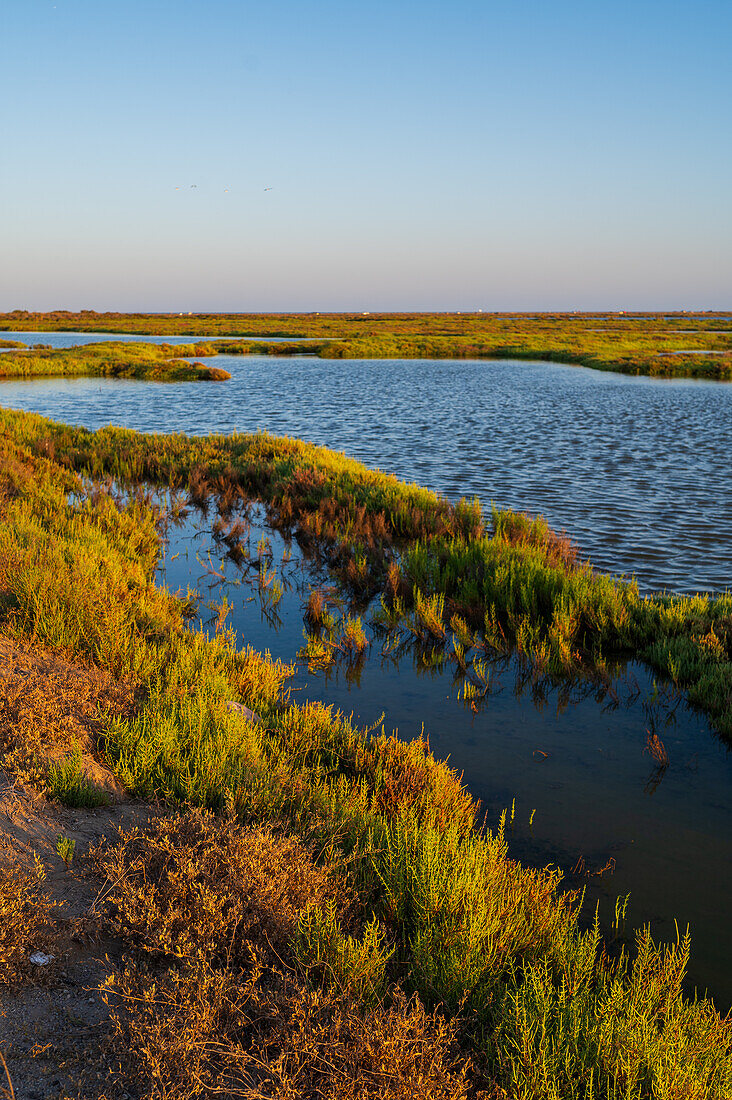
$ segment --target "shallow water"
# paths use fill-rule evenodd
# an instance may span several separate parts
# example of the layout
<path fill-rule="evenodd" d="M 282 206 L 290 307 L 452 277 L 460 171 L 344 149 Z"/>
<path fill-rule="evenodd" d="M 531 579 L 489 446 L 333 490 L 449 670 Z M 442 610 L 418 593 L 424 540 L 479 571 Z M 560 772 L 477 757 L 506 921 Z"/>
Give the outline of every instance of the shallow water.
<path fill-rule="evenodd" d="M 688 922 L 694 935 L 690 982 L 710 991 L 724 1009 L 732 1002 L 732 944 L 723 931 L 732 898 L 732 799 L 732 754 L 711 732 L 707 723 L 672 692 L 654 691 L 653 678 L 641 665 L 626 666 L 608 694 L 585 685 L 563 693 L 555 688 L 535 690 L 515 659 L 500 660 L 491 670 L 491 690 L 475 714 L 457 695 L 462 679 L 448 661 L 441 669 L 427 669 L 412 649 L 396 662 L 381 656 L 385 637 L 369 631 L 372 641 L 359 675 L 345 664 L 326 673 L 310 671 L 302 661 L 292 682 L 293 698 L 330 702 L 366 726 L 378 721 L 383 711 L 385 728 L 408 740 L 424 731 L 438 757 L 449 760 L 483 804 L 490 825 L 495 826 L 502 810 L 515 803 L 514 825 L 509 832 L 511 855 L 533 865 L 557 864 L 566 872 L 568 884 L 587 888 L 584 916 L 589 920 L 598 901 L 605 926 L 612 920 L 616 896 L 630 893 L 628 926 L 650 923 L 656 939 L 675 939 L 674 917 L 683 931 Z M 256 567 L 237 567 L 211 535 L 210 524 L 194 511 L 179 528 L 172 528 L 159 576 L 172 590 L 194 587 L 200 594 L 203 629 L 211 629 L 216 614 L 205 605 L 227 597 L 233 608 L 227 623 L 237 630 L 239 638 L 290 662 L 303 644 L 303 612 L 309 589 L 327 580 L 324 573 L 305 558 L 297 546 L 263 526 L 256 510 L 247 542 L 253 559 L 261 536 L 268 536 L 273 551 L 266 568 L 276 568 L 285 592 L 274 609 L 261 600 Z M 667 770 L 656 769 L 645 749 L 648 727 L 657 729 L 671 760 Z"/>
<path fill-rule="evenodd" d="M 343 451 L 367 463 L 442 492 L 451 498 L 478 496 L 481 502 L 545 515 L 553 528 L 566 530 L 598 569 L 636 575 L 642 590 L 667 588 L 686 593 L 701 590 L 723 590 L 732 584 L 732 480 L 727 475 L 732 444 L 732 384 L 686 380 L 665 382 L 548 363 L 497 361 L 333 361 L 304 356 L 282 358 L 218 356 L 212 362 L 232 372 L 232 381 L 219 384 L 188 383 L 171 385 L 107 379 L 42 379 L 2 382 L 0 404 L 37 411 L 54 418 L 95 428 L 110 422 L 145 431 L 222 432 L 263 430 L 302 438 Z M 64 339 L 74 334 L 39 334 Z"/>

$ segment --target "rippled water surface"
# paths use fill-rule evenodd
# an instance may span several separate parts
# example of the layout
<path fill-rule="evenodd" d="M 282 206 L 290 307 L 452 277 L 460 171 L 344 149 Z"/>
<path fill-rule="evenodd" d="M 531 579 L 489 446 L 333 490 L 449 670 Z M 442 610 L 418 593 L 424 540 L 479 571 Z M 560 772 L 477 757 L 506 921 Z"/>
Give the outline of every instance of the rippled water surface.
<path fill-rule="evenodd" d="M 682 592 L 726 589 L 732 582 L 732 480 L 728 475 L 732 445 L 732 384 L 649 380 L 554 364 L 501 361 L 332 361 L 303 356 L 283 358 L 218 356 L 214 362 L 233 373 L 229 383 L 172 385 L 92 379 L 13 381 L 0 385 L 0 404 L 34 410 L 55 418 L 92 427 L 113 423 L 143 430 L 197 433 L 263 430 L 308 439 L 351 454 L 368 464 L 439 490 L 452 498 L 477 495 L 483 502 L 546 515 L 552 527 L 566 530 L 599 569 L 636 575 L 643 589 L 669 588 Z M 50 342 L 53 337 L 79 343 L 78 335 L 26 334 Z"/>

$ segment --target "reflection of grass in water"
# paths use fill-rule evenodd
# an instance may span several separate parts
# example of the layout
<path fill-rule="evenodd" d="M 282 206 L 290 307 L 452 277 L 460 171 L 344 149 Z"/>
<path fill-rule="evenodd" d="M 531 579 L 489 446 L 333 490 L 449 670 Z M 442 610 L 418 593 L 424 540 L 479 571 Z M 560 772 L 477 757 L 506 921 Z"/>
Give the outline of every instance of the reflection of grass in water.
<path fill-rule="evenodd" d="M 193 501 L 218 500 L 224 511 L 257 495 L 265 502 L 271 522 L 330 567 L 364 599 L 381 591 L 396 611 L 398 601 L 420 630 L 441 631 L 456 614 L 470 630 L 480 629 L 498 650 L 511 646 L 546 675 L 571 678 L 586 671 L 601 678 L 620 656 L 645 660 L 675 680 L 723 733 L 732 734 L 732 595 L 684 597 L 669 595 L 641 597 L 636 584 L 595 573 L 589 564 L 578 561 L 566 538 L 551 531 L 543 519 L 495 510 L 489 535 L 477 501 L 452 504 L 434 493 L 367 469 L 355 461 L 311 445 L 262 435 L 218 437 L 147 436 L 110 427 L 95 433 L 54 424 L 29 414 L 5 412 L 0 418 L 5 430 L 47 457 L 57 455 L 76 467 L 131 480 L 146 478 L 189 490 Z M 443 613 L 437 616 L 439 599 L 444 600 Z"/>
<path fill-rule="evenodd" d="M 477 808 L 453 771 L 435 759 L 424 742 L 370 735 L 322 704 L 291 705 L 284 690 L 291 669 L 249 650 L 237 651 L 228 631 L 208 638 L 186 629 L 182 604 L 151 582 L 160 546 L 153 512 L 132 501 L 122 512 L 102 493 L 94 504 L 70 505 L 65 489 L 79 486 L 68 470 L 19 449 L 0 436 L 0 575 L 5 629 L 95 662 L 135 685 L 136 711 L 105 724 L 107 756 L 124 782 L 139 795 L 217 808 L 254 826 L 268 825 L 312 851 L 328 874 L 343 879 L 358 903 L 353 932 L 332 920 L 326 905 L 302 921 L 303 959 L 317 985 L 309 997 L 326 996 L 329 973 L 346 989 L 350 1013 L 365 1011 L 392 984 L 392 1005 L 406 1004 L 400 986 L 452 1016 L 461 1009 L 465 1048 L 477 1050 L 492 1084 L 521 1094 L 586 1098 L 588 1079 L 597 1083 L 597 1094 L 723 1096 L 732 1086 L 731 1029 L 707 1002 L 686 1001 L 680 992 L 689 951 L 688 938 L 660 950 L 645 931 L 638 939 L 638 959 L 609 959 L 596 926 L 585 933 L 578 928 L 578 896 L 558 893 L 559 871 L 526 869 L 508 857 L 503 821 L 495 833 L 475 827 Z M 181 1051 L 181 1027 L 195 1004 L 204 1016 L 218 1004 L 216 990 L 241 988 L 242 970 L 230 970 L 223 949 L 213 973 L 207 961 L 185 960 L 153 990 L 154 971 L 121 978 L 135 1051 L 151 1050 L 174 1066 Z M 217 916 L 223 909 L 180 843 L 166 845 L 165 866 L 177 868 L 204 912 Z M 218 1038 L 217 1021 L 243 1020 L 237 1001 L 228 999 L 205 1032 Z M 239 700 L 262 717 L 251 721 L 226 705 Z M 199 1068 L 222 1053 L 196 1047 Z M 247 945 L 259 943 L 253 925 Z"/>

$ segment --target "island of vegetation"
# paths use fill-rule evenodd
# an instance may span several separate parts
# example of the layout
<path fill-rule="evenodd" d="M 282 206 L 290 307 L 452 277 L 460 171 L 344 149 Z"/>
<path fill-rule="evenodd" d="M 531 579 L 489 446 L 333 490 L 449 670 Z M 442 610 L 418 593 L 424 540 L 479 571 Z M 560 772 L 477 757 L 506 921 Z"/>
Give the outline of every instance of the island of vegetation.
<path fill-rule="evenodd" d="M 22 348 L 0 354 L 0 379 L 23 378 L 39 376 L 60 377 L 104 377 L 162 382 L 219 381 L 230 379 L 231 375 L 223 369 L 208 366 L 198 362 L 190 363 L 185 358 L 209 353 L 205 346 L 195 345 L 155 345 L 147 343 L 123 343 L 118 341 L 97 343 L 66 349 L 56 349 L 45 347 Z"/>
<path fill-rule="evenodd" d="M 686 688 L 724 735 L 732 735 L 732 597 L 640 597 L 635 585 L 596 574 L 542 521 L 503 511 L 484 518 L 476 501 L 455 503 L 322 448 L 261 434 L 224 437 L 151 436 L 109 427 L 93 433 L 24 413 L 0 413 L 0 644 L 17 649 L 26 695 L 54 659 L 88 702 L 92 681 L 101 704 L 82 746 L 60 696 L 30 708 L 0 679 L 0 735 L 5 769 L 56 802 L 109 812 L 113 797 L 135 798 L 154 815 L 150 822 L 116 832 L 77 862 L 90 897 L 84 918 L 66 919 L 44 890 L 45 860 L 0 870 L 0 979 L 21 994 L 34 972 L 30 954 L 56 937 L 51 954 L 65 959 L 73 939 L 104 935 L 119 949 L 101 989 L 110 1009 L 84 1045 L 70 1031 L 63 1057 L 80 1096 L 134 1096 L 178 1100 L 210 1096 L 484 1100 L 704 1100 L 732 1095 L 732 1020 L 683 990 L 690 938 L 659 947 L 643 929 L 632 947 L 579 922 L 581 895 L 560 890 L 560 871 L 527 869 L 508 857 L 503 821 L 491 832 L 456 774 L 433 757 L 426 743 L 370 734 L 322 704 L 294 702 L 287 694 L 290 667 L 244 647 L 225 629 L 209 636 L 186 628 L 191 603 L 154 584 L 162 512 L 146 491 L 155 484 L 231 517 L 238 501 L 261 499 L 274 523 L 319 547 L 344 586 L 380 596 L 384 621 L 403 619 L 458 655 L 467 645 L 516 649 L 544 675 L 606 677 L 617 654 L 637 654 Z M 73 837 L 58 835 L 57 858 L 72 867 Z M 93 777 L 92 762 L 112 772 L 106 787 Z"/>
<path fill-rule="evenodd" d="M 692 377 L 723 380 L 732 378 L 732 314 L 723 312 L 519 314 L 499 313 L 203 314 L 131 314 L 57 311 L 39 314 L 18 310 L 0 315 L 0 331 L 64 331 L 222 337 L 218 350 L 232 354 L 258 352 L 275 355 L 306 351 L 328 358 L 503 358 L 555 361 L 609 371 L 663 378 Z M 286 338 L 312 341 L 307 346 L 287 344 Z M 268 337 L 285 338 L 285 343 L 266 343 Z M 265 341 L 252 347 L 249 341 L 240 337 Z"/>

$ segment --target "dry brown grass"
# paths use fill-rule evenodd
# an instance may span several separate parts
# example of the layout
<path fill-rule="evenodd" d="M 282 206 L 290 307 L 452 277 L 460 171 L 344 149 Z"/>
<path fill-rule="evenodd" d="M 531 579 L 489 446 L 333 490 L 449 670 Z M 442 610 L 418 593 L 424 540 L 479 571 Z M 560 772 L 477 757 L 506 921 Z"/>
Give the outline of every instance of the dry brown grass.
<path fill-rule="evenodd" d="M 93 763 L 101 730 L 100 710 L 118 715 L 127 710 L 132 702 L 131 685 L 113 679 L 106 671 L 90 665 L 69 662 L 60 655 L 33 643 L 21 643 L 0 635 L 0 763 L 22 780 L 43 787 L 48 764 L 79 748 L 84 759 L 84 766 L 94 780 L 104 786 L 110 786 L 109 772 Z"/>
<path fill-rule="evenodd" d="M 312 986 L 295 959 L 293 947 L 301 914 L 307 907 L 335 905 L 346 922 L 355 906 L 343 884 L 317 865 L 299 840 L 260 828 L 247 828 L 198 810 L 159 822 L 147 832 L 120 833 L 118 844 L 101 846 L 95 854 L 96 868 L 107 876 L 104 888 L 112 925 L 125 938 L 137 956 L 106 982 L 105 995 L 112 1009 L 113 1034 L 108 1052 L 109 1064 L 119 1066 L 119 1089 L 137 1088 L 148 1100 L 196 1100 L 211 1097 L 281 1100 L 463 1100 L 476 1094 L 470 1080 L 471 1065 L 457 1042 L 458 1023 L 426 1012 L 420 1002 L 394 990 L 389 1003 L 366 1008 L 341 990 L 325 992 Z"/>
<path fill-rule="evenodd" d="M 0 1062 L 2 1065 L 2 1069 L 6 1080 L 7 1088 L 0 1085 L 0 1097 L 4 1100 L 15 1100 L 15 1092 L 6 1061 L 1 1051 L 0 1054 Z"/>
<path fill-rule="evenodd" d="M 112 924 L 133 945 L 155 956 L 223 961 L 241 966 L 248 965 L 252 942 L 272 961 L 286 954 L 297 930 L 300 912 L 308 905 L 335 903 L 345 919 L 356 905 L 342 880 L 316 865 L 306 848 L 293 836 L 277 836 L 267 829 L 243 827 L 205 811 L 194 810 L 176 818 L 161 820 L 148 831 L 119 832 L 118 844 L 102 844 L 93 855 L 98 870 L 106 876 L 107 884 L 102 890 L 113 910 Z"/>
<path fill-rule="evenodd" d="M 93 666 L 73 662 L 33 642 L 21 642 L 0 634 L 0 763 L 22 780 L 42 785 L 48 762 L 59 759 L 78 747 L 91 763 L 100 730 L 99 713 L 101 708 L 120 715 L 130 705 L 132 693 L 129 685 L 114 679 L 105 671 Z M 0 519 L 10 502 L 31 492 L 39 469 L 48 467 L 47 460 L 25 456 L 3 445 L 0 456 Z M 4 575 L 10 564 L 0 557 L 0 611 L 3 603 Z"/>
<path fill-rule="evenodd" d="M 13 986 L 27 978 L 31 969 L 30 953 L 42 943 L 45 949 L 49 941 L 49 923 L 52 907 L 43 889 L 43 880 L 45 876 L 42 865 L 37 861 L 34 869 L 0 864 L 0 986 Z"/>
<path fill-rule="evenodd" d="M 418 1000 L 396 995 L 391 1006 L 364 1012 L 346 999 L 308 989 L 292 975 L 256 967 L 245 977 L 199 964 L 154 980 L 143 968 L 130 966 L 108 985 L 107 995 L 114 1006 L 115 1045 L 121 1057 L 126 1087 L 134 1081 L 148 1100 L 193 1100 L 214 1096 L 252 1100 L 462 1100 L 476 1095 L 469 1082 L 470 1066 L 456 1042 L 456 1024 L 424 1010 Z"/>

